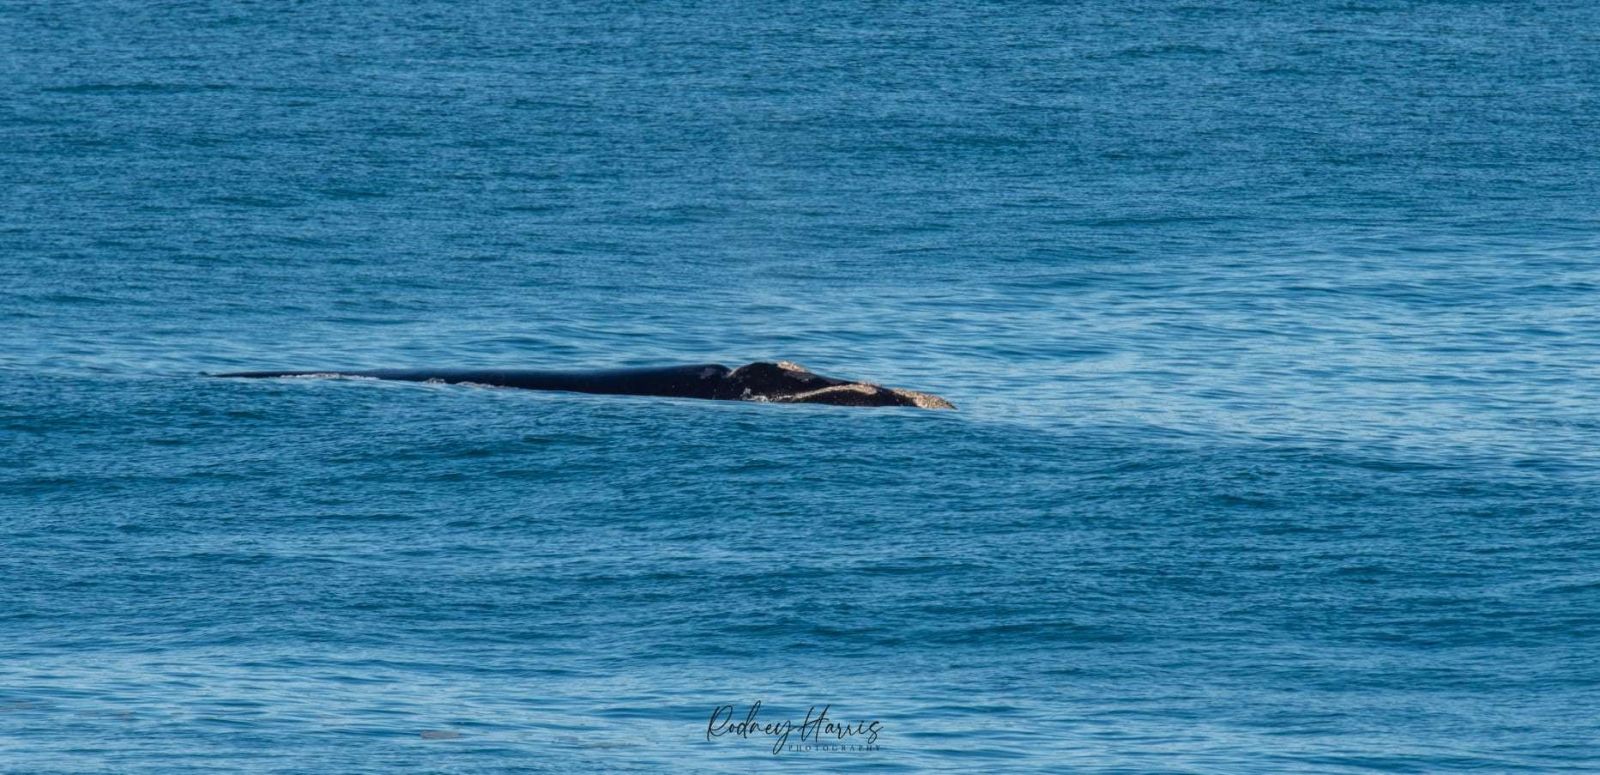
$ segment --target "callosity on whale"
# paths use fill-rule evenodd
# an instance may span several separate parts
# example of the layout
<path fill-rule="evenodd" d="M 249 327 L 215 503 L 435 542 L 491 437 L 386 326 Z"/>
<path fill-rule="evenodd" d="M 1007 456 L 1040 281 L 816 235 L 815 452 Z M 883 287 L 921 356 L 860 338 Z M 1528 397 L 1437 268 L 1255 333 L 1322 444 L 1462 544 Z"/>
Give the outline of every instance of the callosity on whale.
<path fill-rule="evenodd" d="M 476 369 L 411 369 L 260 371 L 224 373 L 215 376 L 241 378 L 312 377 L 349 377 L 451 384 L 473 384 L 499 387 L 609 394 L 643 395 L 785 403 L 810 403 L 866 407 L 895 406 L 954 410 L 954 405 L 939 396 L 911 390 L 889 388 L 870 383 L 825 377 L 789 361 L 753 363 L 733 369 L 717 364 L 579 371 Z"/>

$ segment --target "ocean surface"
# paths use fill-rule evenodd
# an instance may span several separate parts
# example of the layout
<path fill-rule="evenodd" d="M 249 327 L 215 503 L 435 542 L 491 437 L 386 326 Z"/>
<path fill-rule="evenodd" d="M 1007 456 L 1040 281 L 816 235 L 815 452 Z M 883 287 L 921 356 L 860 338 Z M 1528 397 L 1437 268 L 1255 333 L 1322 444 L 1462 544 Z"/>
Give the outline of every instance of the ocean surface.
<path fill-rule="evenodd" d="M 0 2 L 0 770 L 7 773 L 364 772 L 752 772 L 1414 773 L 1600 772 L 1600 3 L 1582 2 L 655 3 L 60 2 Z M 959 405 L 957 413 L 599 396 L 347 380 L 219 380 L 207 371 L 415 366 L 578 368 L 785 359 L 834 375 L 935 392 Z M 760 701 L 758 723 L 802 723 L 809 708 L 877 733 L 789 738 L 709 728 Z"/>

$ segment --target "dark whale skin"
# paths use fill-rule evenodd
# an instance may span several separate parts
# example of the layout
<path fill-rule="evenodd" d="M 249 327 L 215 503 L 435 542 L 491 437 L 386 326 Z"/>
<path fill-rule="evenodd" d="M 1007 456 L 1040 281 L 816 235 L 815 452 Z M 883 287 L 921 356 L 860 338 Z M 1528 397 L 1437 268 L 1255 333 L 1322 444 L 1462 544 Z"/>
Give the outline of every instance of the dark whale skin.
<path fill-rule="evenodd" d="M 712 399 L 730 371 L 726 366 L 712 364 L 703 365 L 583 371 L 492 369 L 405 369 L 274 371 L 240 372 L 215 375 L 221 377 L 258 378 L 326 376 L 331 377 L 360 377 L 383 380 L 455 384 L 471 384 L 498 387 L 590 393 L 683 397 Z"/>
<path fill-rule="evenodd" d="M 954 406 L 940 396 L 817 375 L 791 362 L 754 362 L 736 369 L 714 364 L 596 370 L 418 369 L 261 371 L 236 372 L 213 375 L 228 378 L 347 377 L 448 384 L 469 384 L 509 388 L 623 395 L 635 395 L 781 403 L 815 403 L 846 406 L 902 406 L 954 410 Z"/>

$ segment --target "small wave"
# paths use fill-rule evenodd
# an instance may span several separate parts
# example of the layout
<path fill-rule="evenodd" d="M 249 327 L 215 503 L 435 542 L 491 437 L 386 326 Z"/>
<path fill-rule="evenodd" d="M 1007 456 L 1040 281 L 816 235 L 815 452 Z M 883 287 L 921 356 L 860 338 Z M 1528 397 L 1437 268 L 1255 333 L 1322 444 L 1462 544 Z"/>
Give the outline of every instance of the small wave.
<path fill-rule="evenodd" d="M 183 94 L 227 90 L 234 87 L 221 84 L 176 84 L 148 82 L 122 83 L 93 83 L 46 87 L 40 90 L 49 93 L 99 95 Z"/>

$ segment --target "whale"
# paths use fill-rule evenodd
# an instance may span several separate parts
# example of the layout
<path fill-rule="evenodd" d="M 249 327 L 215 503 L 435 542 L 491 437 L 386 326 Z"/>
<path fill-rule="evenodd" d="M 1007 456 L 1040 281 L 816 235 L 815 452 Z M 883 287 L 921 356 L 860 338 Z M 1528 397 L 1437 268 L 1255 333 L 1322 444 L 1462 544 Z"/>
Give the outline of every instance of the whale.
<path fill-rule="evenodd" d="M 248 371 L 214 374 L 222 378 L 355 378 L 600 394 L 649 396 L 779 403 L 798 403 L 858 407 L 907 407 L 954 410 L 955 406 L 945 398 L 918 391 L 885 387 L 878 384 L 823 376 L 790 361 L 759 361 L 732 369 L 720 364 L 703 364 L 593 370 L 445 369 L 312 370 L 288 371 Z"/>

